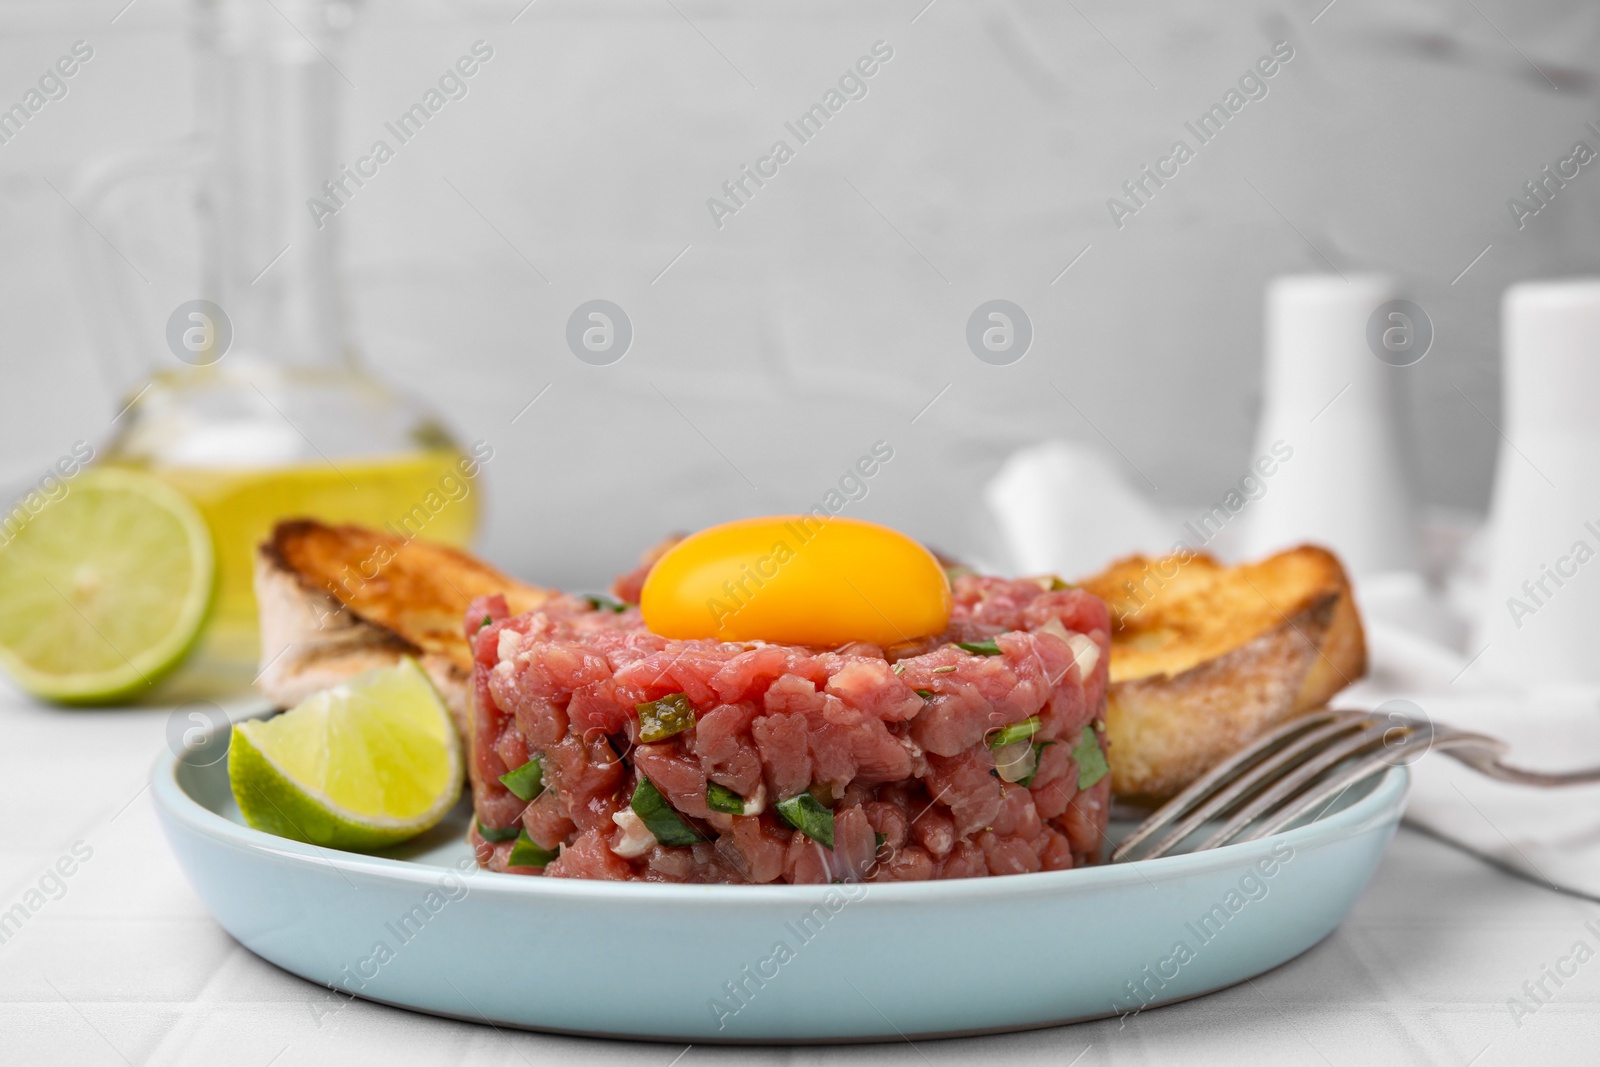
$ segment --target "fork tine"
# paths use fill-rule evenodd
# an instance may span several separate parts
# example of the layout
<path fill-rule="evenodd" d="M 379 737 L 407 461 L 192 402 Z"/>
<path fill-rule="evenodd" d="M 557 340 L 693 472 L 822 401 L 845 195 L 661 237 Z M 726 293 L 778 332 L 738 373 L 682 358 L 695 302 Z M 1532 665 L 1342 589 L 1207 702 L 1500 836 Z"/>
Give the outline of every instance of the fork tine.
<path fill-rule="evenodd" d="M 1412 723 L 1420 731 L 1424 731 L 1428 743 L 1422 751 L 1438 751 L 1490 776 L 1519 784 L 1549 787 L 1600 782 L 1600 767 L 1561 774 L 1549 774 L 1524 770 L 1501 763 L 1498 757 L 1509 748 L 1505 742 L 1495 738 L 1450 728 L 1435 728 L 1430 724 Z M 1294 801 L 1237 840 L 1250 841 L 1278 832 L 1318 804 L 1336 799 L 1343 791 L 1389 766 L 1382 748 L 1369 753 L 1328 781 Z"/>
<path fill-rule="evenodd" d="M 1223 813 L 1264 780 L 1271 778 L 1301 753 L 1368 720 L 1366 713 L 1350 711 L 1324 711 L 1292 721 L 1257 741 L 1202 777 L 1148 818 L 1113 853 L 1112 861 L 1126 860 L 1148 838 L 1176 821 L 1177 825 L 1139 858 L 1155 858 L 1182 841 L 1204 822 Z"/>
<path fill-rule="evenodd" d="M 1212 769 L 1153 813 L 1113 850 L 1111 862 L 1158 857 L 1181 844 L 1208 821 L 1227 817 L 1227 821 L 1190 851 L 1199 852 L 1234 842 L 1248 842 L 1282 831 L 1319 805 L 1315 818 L 1354 785 L 1397 764 L 1387 741 L 1396 730 L 1405 732 L 1408 741 L 1422 741 L 1417 758 L 1435 749 L 1494 778 L 1522 784 L 1548 787 L 1600 783 L 1600 767 L 1557 773 L 1535 772 L 1501 762 L 1508 745 L 1488 736 L 1392 716 L 1382 719 L 1363 711 L 1325 709 L 1287 722 Z M 1166 833 L 1146 848 L 1149 839 L 1165 829 Z"/>
<path fill-rule="evenodd" d="M 1112 861 L 1122 858 L 1147 838 L 1181 816 L 1195 803 L 1208 796 L 1222 783 L 1264 756 L 1279 744 L 1296 735 L 1351 713 L 1325 709 L 1289 721 L 1223 761 L 1172 798 L 1144 820 L 1114 851 Z"/>
<path fill-rule="evenodd" d="M 1154 858 L 1172 849 L 1207 822 L 1227 814 L 1265 788 L 1281 774 L 1299 764 L 1308 752 L 1318 751 L 1338 737 L 1365 724 L 1365 719 L 1340 718 L 1303 734 L 1284 747 L 1278 749 L 1230 782 L 1220 783 L 1210 794 L 1197 804 L 1154 845 L 1147 849 L 1142 858 Z"/>
<path fill-rule="evenodd" d="M 1385 752 L 1381 748 L 1370 751 L 1322 785 L 1293 800 L 1282 809 L 1238 838 L 1236 843 L 1248 842 L 1275 833 L 1284 828 L 1318 804 L 1326 801 L 1330 803 L 1346 790 L 1361 781 L 1394 766 L 1385 757 Z"/>
<path fill-rule="evenodd" d="M 1234 837 L 1282 800 L 1292 796 L 1331 767 L 1363 752 L 1375 743 L 1382 743 L 1395 727 L 1390 722 L 1380 720 L 1358 734 L 1327 745 L 1317 754 L 1290 768 L 1287 773 L 1264 789 L 1231 817 L 1227 823 L 1200 843 L 1193 851 L 1202 851 L 1222 845 Z"/>

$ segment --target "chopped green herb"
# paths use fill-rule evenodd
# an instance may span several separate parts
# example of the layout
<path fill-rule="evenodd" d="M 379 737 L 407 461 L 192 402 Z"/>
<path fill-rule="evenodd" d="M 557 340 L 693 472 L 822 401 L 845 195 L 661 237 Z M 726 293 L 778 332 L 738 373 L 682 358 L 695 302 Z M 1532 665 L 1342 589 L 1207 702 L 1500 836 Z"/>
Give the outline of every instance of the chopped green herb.
<path fill-rule="evenodd" d="M 834 813 L 825 807 L 808 791 L 779 802 L 774 807 L 786 823 L 830 850 L 834 848 Z"/>
<path fill-rule="evenodd" d="M 1098 737 L 1092 726 L 1086 726 L 1083 731 L 1073 751 L 1073 758 L 1079 769 L 1078 780 L 1078 789 L 1083 790 L 1095 784 L 1108 773 L 1109 768 Z"/>
<path fill-rule="evenodd" d="M 589 594 L 582 597 L 593 609 L 621 613 L 628 609 L 628 605 L 603 594 Z"/>
<path fill-rule="evenodd" d="M 680 692 L 667 695 L 657 700 L 636 705 L 640 725 L 639 742 L 652 743 L 666 739 L 692 727 L 695 723 L 695 716 L 693 707 L 684 693 Z"/>
<path fill-rule="evenodd" d="M 485 841 L 497 843 L 515 839 L 521 831 L 520 825 L 504 828 L 495 828 L 487 827 L 478 819 L 477 824 L 478 833 Z"/>
<path fill-rule="evenodd" d="M 1019 779 L 1016 784 L 1030 788 L 1037 773 L 1038 763 L 1044 748 L 1054 744 L 1053 740 L 1033 743 L 1033 771 L 1023 778 Z"/>
<path fill-rule="evenodd" d="M 670 805 L 649 779 L 641 776 L 630 803 L 631 808 L 655 837 L 659 844 L 668 847 L 685 846 L 704 841 L 704 837 L 686 822 Z"/>
<path fill-rule="evenodd" d="M 938 674 L 952 673 L 957 670 L 957 666 L 952 665 L 951 665 L 934 668 L 931 673 Z"/>
<path fill-rule="evenodd" d="M 522 830 L 518 835 L 508 860 L 508 866 L 522 867 L 544 868 L 559 855 L 559 847 L 555 850 L 548 850 L 540 846 L 529 837 L 526 830 Z"/>
<path fill-rule="evenodd" d="M 1042 727 L 1038 716 L 1031 716 L 1021 722 L 1009 725 L 998 730 L 989 739 L 988 744 L 992 750 L 1008 744 L 1029 739 Z"/>
<path fill-rule="evenodd" d="M 895 663 L 892 668 L 893 673 L 897 676 L 903 675 L 906 669 L 904 663 Z"/>
<path fill-rule="evenodd" d="M 493 621 L 491 616 L 485 615 L 482 620 L 478 629 L 480 630 L 491 625 Z"/>
<path fill-rule="evenodd" d="M 925 700 L 930 699 L 936 695 L 934 691 L 926 689 L 916 689 L 915 692 Z"/>
<path fill-rule="evenodd" d="M 522 766 L 501 776 L 499 780 L 514 794 L 523 801 L 531 801 L 539 796 L 544 790 L 542 779 L 542 766 L 541 757 L 535 756 Z"/>
<path fill-rule="evenodd" d="M 875 850 L 881 850 L 886 843 L 888 839 L 886 834 L 875 832 L 874 836 L 875 840 Z"/>
<path fill-rule="evenodd" d="M 990 656 L 1001 655 L 1002 651 L 993 639 L 980 642 L 956 642 L 957 647 L 975 655 Z"/>
<path fill-rule="evenodd" d="M 744 815 L 744 799 L 737 793 L 719 784 L 712 782 L 707 784 L 707 806 L 714 811 L 735 815 Z"/>

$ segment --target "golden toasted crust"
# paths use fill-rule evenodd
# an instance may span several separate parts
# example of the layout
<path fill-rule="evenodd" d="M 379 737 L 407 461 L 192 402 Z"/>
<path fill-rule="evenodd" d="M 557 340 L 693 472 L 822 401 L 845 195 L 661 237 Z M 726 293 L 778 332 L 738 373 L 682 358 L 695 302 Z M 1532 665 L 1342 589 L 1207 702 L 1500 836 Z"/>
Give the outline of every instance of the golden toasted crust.
<path fill-rule="evenodd" d="M 1366 656 L 1361 624 L 1344 570 L 1332 553 L 1313 546 L 1302 546 L 1256 562 L 1227 568 L 1209 556 L 1129 557 L 1079 584 L 1108 602 L 1113 622 L 1107 726 L 1114 793 L 1124 797 L 1157 798 L 1171 795 L 1220 760 L 1290 716 L 1318 707 L 1365 672 Z"/>
<path fill-rule="evenodd" d="M 427 653 L 394 633 L 358 619 L 330 594 L 307 589 L 302 578 L 263 552 L 258 552 L 254 577 L 262 647 L 262 666 L 255 685 L 279 707 L 293 707 L 313 694 L 368 669 L 390 665 L 403 656 L 415 657 L 430 675 L 453 710 L 458 703 L 464 708 L 464 674 L 444 657 Z"/>
<path fill-rule="evenodd" d="M 1330 624 L 1319 649 L 1320 654 L 1312 663 L 1295 702 L 1294 713 L 1300 713 L 1323 707 L 1338 692 L 1365 675 L 1367 668 L 1367 654 L 1363 627 L 1354 598 L 1347 581 L 1343 581 Z"/>
<path fill-rule="evenodd" d="M 306 592 L 331 596 L 359 620 L 379 628 L 426 653 L 442 657 L 463 671 L 470 671 L 472 656 L 463 629 L 464 616 L 472 598 L 503 593 L 513 615 L 532 610 L 550 595 L 545 590 L 521 582 L 456 549 L 423 540 L 407 540 L 355 525 L 330 526 L 309 519 L 281 521 L 260 550 L 265 565 L 293 575 Z"/>
<path fill-rule="evenodd" d="M 533 609 L 549 595 L 544 590 L 516 581 L 460 551 L 423 541 L 408 541 L 356 526 L 331 527 L 310 519 L 281 522 L 257 552 L 254 580 L 262 644 L 262 667 L 255 684 L 279 707 L 289 707 L 362 671 L 392 664 L 402 656 L 414 657 L 438 690 L 464 738 L 470 731 L 467 695 L 473 656 L 464 634 L 464 617 L 472 597 L 503 593 L 513 614 Z"/>

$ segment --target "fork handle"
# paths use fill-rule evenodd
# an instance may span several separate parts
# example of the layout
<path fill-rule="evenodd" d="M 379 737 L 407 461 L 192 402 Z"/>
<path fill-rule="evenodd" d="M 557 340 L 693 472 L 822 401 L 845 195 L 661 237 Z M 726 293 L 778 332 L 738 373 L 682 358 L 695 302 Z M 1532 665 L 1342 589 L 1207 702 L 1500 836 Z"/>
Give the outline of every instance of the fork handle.
<path fill-rule="evenodd" d="M 1534 771 L 1503 763 L 1492 752 L 1476 747 L 1447 748 L 1440 745 L 1442 752 L 1492 778 L 1514 784 L 1548 788 L 1594 784 L 1600 784 L 1600 767 L 1568 772 L 1555 773 Z"/>

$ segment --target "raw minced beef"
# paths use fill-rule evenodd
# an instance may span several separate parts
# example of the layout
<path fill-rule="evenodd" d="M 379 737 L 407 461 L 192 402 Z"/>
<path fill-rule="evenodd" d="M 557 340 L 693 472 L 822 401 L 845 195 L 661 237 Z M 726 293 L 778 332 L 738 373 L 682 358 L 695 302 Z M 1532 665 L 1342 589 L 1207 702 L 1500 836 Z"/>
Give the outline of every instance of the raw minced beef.
<path fill-rule="evenodd" d="M 548 876 L 650 881 L 748 883 L 949 878 L 1063 869 L 1099 861 L 1111 784 L 1100 759 L 1110 631 L 1106 606 L 1090 593 L 1051 582 L 962 576 L 955 581 L 952 616 L 945 634 L 891 650 L 858 643 L 837 650 L 706 640 L 673 641 L 647 632 L 636 607 L 618 613 L 560 596 L 512 619 L 499 597 L 474 602 L 466 622 L 475 652 L 470 770 L 477 816 L 471 837 L 481 863 L 494 870 L 538 874 L 541 868 L 511 865 L 513 830 L 553 858 L 541 871 Z M 629 807 L 642 775 L 657 791 L 695 843 L 663 846 Z M 641 742 L 639 705 L 682 693 L 694 711 L 693 726 L 660 740 Z M 832 826 L 831 849 L 781 818 L 776 805 L 808 791 Z M 538 757 L 544 790 L 525 802 L 498 779 Z M 713 810 L 706 795 L 711 783 L 743 798 L 746 815 Z"/>

